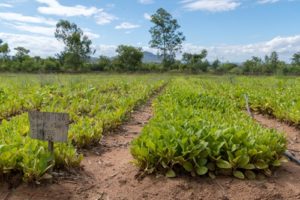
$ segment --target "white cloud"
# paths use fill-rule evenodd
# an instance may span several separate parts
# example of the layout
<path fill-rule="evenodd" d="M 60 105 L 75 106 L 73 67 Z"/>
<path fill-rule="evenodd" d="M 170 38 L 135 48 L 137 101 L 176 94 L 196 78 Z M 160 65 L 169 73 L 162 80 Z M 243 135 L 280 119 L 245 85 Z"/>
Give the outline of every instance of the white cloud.
<path fill-rule="evenodd" d="M 100 24 L 101 25 L 110 23 L 118 18 L 104 11 L 104 9 L 99 9 L 93 6 L 94 7 L 88 7 L 80 5 L 70 6 L 66 6 L 62 5 L 56 0 L 35 0 L 38 2 L 44 4 L 48 6 L 44 6 L 38 7 L 38 11 L 43 14 L 53 15 L 60 16 L 68 17 L 81 16 L 88 17 L 92 16 L 96 19 L 96 23 Z"/>
<path fill-rule="evenodd" d="M 134 24 L 128 22 L 125 22 L 121 23 L 122 24 L 116 26 L 115 29 L 134 29 L 140 27 L 140 25 Z"/>
<path fill-rule="evenodd" d="M 0 7 L 12 8 L 13 6 L 10 4 L 4 3 L 0 3 Z"/>
<path fill-rule="evenodd" d="M 8 12 L 0 12 L 0 20 L 9 21 L 20 22 L 33 23 L 37 23 L 49 25 L 55 25 L 56 23 L 57 22 L 51 19 L 47 19 L 43 17 L 37 16 L 26 16 L 18 13 Z"/>
<path fill-rule="evenodd" d="M 233 10 L 242 4 L 237 0 L 182 0 L 181 3 L 184 4 L 184 8 L 188 10 L 193 11 L 199 10 L 213 12 L 220 12 Z"/>
<path fill-rule="evenodd" d="M 19 23 L 15 24 L 7 24 L 18 30 L 27 32 L 32 33 L 38 34 L 46 36 L 54 36 L 55 28 L 56 27 L 49 27 L 33 25 L 28 24 L 24 23 Z"/>
<path fill-rule="evenodd" d="M 260 0 L 256 1 L 260 4 L 262 4 L 275 3 L 279 1 L 280 0 Z"/>
<path fill-rule="evenodd" d="M 98 10 L 96 7 L 88 7 L 90 8 L 81 5 L 71 6 L 64 6 L 60 4 L 57 0 L 36 0 L 40 3 L 47 4 L 47 6 L 42 7 L 38 7 L 38 11 L 43 14 L 48 14 L 53 15 L 70 17 L 75 16 L 91 16 L 95 14 L 97 14 Z"/>
<path fill-rule="evenodd" d="M 22 31 L 29 32 L 27 33 L 32 33 L 45 36 L 54 37 L 54 33 L 56 28 L 55 26 L 47 26 L 49 27 L 44 26 L 32 25 L 25 23 L 5 23 L 8 25 L 12 27 L 17 30 Z M 96 39 L 100 37 L 100 35 L 92 32 L 90 29 L 83 28 L 84 35 L 85 35 L 90 39 Z"/>
<path fill-rule="evenodd" d="M 144 18 L 148 20 L 151 20 L 151 15 L 148 13 L 144 13 Z"/>
<path fill-rule="evenodd" d="M 38 35 L 24 34 L 16 34 L 0 32 L 0 38 L 5 42 L 9 44 L 9 48 L 11 49 L 11 53 L 12 55 L 15 53 L 14 48 L 20 46 L 24 47 L 30 50 L 30 54 L 33 56 L 39 56 L 44 57 L 53 56 L 58 53 L 62 51 L 63 51 L 64 47 L 63 43 L 58 41 L 56 38 L 48 36 L 47 37 L 45 33 L 45 36 Z M 91 33 L 95 37 L 99 37 L 99 35 L 97 35 L 88 31 L 84 31 L 87 36 L 91 38 L 90 35 Z M 102 46 L 102 49 L 107 49 L 105 53 L 109 53 L 109 48 L 104 48 L 106 47 Z"/>
<path fill-rule="evenodd" d="M 154 3 L 154 0 L 139 0 L 139 3 L 144 4 L 150 4 Z"/>
<path fill-rule="evenodd" d="M 0 32 L 0 36 L 3 40 L 4 41 L 8 43 L 10 48 L 13 51 L 10 53 L 14 54 L 15 53 L 13 49 L 16 47 L 21 46 L 26 47 L 24 48 L 30 49 L 30 54 L 33 56 L 39 56 L 44 57 L 49 56 L 53 56 L 63 50 L 63 44 L 57 41 L 54 37 L 36 36 L 24 34 L 16 34 L 6 33 Z"/>
<path fill-rule="evenodd" d="M 90 39 L 95 39 L 100 38 L 100 35 L 92 32 L 93 31 L 87 28 L 83 28 L 84 34 L 85 35 Z"/>
<path fill-rule="evenodd" d="M 96 51 L 98 54 L 107 56 L 112 57 L 116 55 L 116 52 L 115 52 L 117 48 L 117 46 L 115 45 L 106 45 L 102 44 L 97 46 L 96 47 Z"/>
<path fill-rule="evenodd" d="M 18 4 L 22 4 L 29 1 L 27 0 L 5 0 L 5 2 L 12 5 Z"/>
<path fill-rule="evenodd" d="M 47 36 L 53 36 L 54 38 L 54 34 L 56 27 L 54 26 L 49 27 L 41 26 L 37 26 L 31 25 L 24 23 L 19 23 L 17 24 L 10 24 L 12 27 L 18 30 L 28 32 L 37 34 Z M 85 35 L 90 39 L 96 39 L 100 37 L 100 35 L 92 32 L 91 30 L 87 29 L 83 29 L 84 35 Z"/>
<path fill-rule="evenodd" d="M 183 44 L 183 52 L 189 52 L 194 53 L 199 52 L 203 49 L 207 49 L 209 54 L 208 58 L 211 60 L 218 58 L 224 61 L 229 61 L 240 62 L 255 56 L 263 57 L 267 54 L 269 54 L 273 51 L 278 51 L 280 58 L 286 61 L 289 61 L 292 55 L 300 50 L 300 35 L 294 35 L 296 36 L 282 37 L 278 36 L 268 41 L 257 43 L 242 45 L 230 45 L 208 46 L 199 46 L 191 44 Z"/>
<path fill-rule="evenodd" d="M 108 24 L 115 20 L 119 19 L 113 15 L 110 14 L 105 12 L 101 9 L 99 9 L 99 12 L 95 15 L 96 23 L 100 25 Z"/>

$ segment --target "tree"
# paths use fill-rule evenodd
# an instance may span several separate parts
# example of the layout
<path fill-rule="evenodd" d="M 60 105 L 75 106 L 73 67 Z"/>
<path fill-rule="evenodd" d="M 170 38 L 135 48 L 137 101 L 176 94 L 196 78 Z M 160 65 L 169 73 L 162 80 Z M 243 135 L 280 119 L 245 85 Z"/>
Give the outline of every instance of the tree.
<path fill-rule="evenodd" d="M 167 65 L 171 64 L 175 59 L 176 53 L 176 52 L 180 51 L 182 47 L 182 42 L 185 41 L 185 37 L 182 32 L 177 31 L 180 27 L 176 19 L 173 19 L 172 15 L 162 8 L 161 8 L 157 10 L 155 14 L 151 16 L 151 22 L 155 24 L 154 25 L 150 30 L 150 31 L 152 38 L 150 42 L 149 43 L 152 48 L 155 48 L 159 50 L 161 55 L 163 56 L 163 63 L 165 68 L 171 67 Z"/>
<path fill-rule="evenodd" d="M 217 59 L 213 61 L 211 65 L 212 70 L 215 71 L 220 67 L 221 63 L 219 60 L 220 59 Z"/>
<path fill-rule="evenodd" d="M 188 66 L 186 67 L 192 71 L 199 71 L 206 72 L 208 68 L 209 64 L 207 60 L 202 60 L 205 59 L 207 56 L 207 50 L 203 49 L 200 54 L 196 54 L 184 53 L 183 55 L 183 59 L 184 63 Z"/>
<path fill-rule="evenodd" d="M 252 74 L 258 74 L 262 72 L 263 62 L 261 58 L 253 56 L 251 60 L 247 60 L 247 61 L 243 63 L 243 72 L 247 74 L 249 73 Z"/>
<path fill-rule="evenodd" d="M 274 51 L 273 51 L 270 56 L 266 55 L 265 58 L 265 62 L 263 66 L 263 73 L 268 73 L 268 74 L 276 72 L 281 62 L 279 60 L 278 53 Z"/>
<path fill-rule="evenodd" d="M 0 38 L 0 52 L 1 58 L 2 56 L 5 60 L 6 59 L 8 54 L 10 50 L 9 51 L 9 47 L 7 43 L 3 43 L 3 42 Z"/>
<path fill-rule="evenodd" d="M 227 63 L 222 63 L 220 67 L 219 67 L 217 71 L 220 73 L 227 73 L 233 71 L 231 70 L 237 71 L 233 69 L 235 69 L 235 68 L 239 69 L 239 66 L 237 64 L 229 62 L 225 62 Z"/>
<path fill-rule="evenodd" d="M 60 65 L 58 61 L 55 58 L 49 57 L 45 59 L 44 59 L 42 63 L 43 70 L 47 72 L 56 72 L 60 71 Z"/>
<path fill-rule="evenodd" d="M 111 59 L 109 57 L 101 55 L 97 61 L 93 66 L 92 64 L 91 70 L 94 71 L 102 71 L 107 70 L 107 71 L 111 70 Z"/>
<path fill-rule="evenodd" d="M 37 60 L 34 59 L 29 56 L 30 50 L 27 49 L 23 47 L 17 47 L 15 48 L 14 48 L 16 52 L 14 59 L 12 59 L 16 61 L 17 62 L 13 62 L 11 67 L 12 69 L 10 70 L 19 71 L 24 71 L 29 72 L 36 71 L 38 70 L 40 66 Z"/>
<path fill-rule="evenodd" d="M 278 53 L 275 51 L 274 50 L 271 54 L 270 59 L 270 63 L 275 67 L 273 68 L 277 68 L 278 63 L 279 65 L 279 60 Z"/>
<path fill-rule="evenodd" d="M 136 70 L 142 65 L 143 53 L 141 48 L 137 48 L 132 46 L 123 45 L 119 45 L 116 51 L 118 54 L 117 59 L 120 66 L 123 70 L 127 70 L 132 71 Z"/>
<path fill-rule="evenodd" d="M 30 56 L 28 55 L 30 51 L 30 50 L 27 49 L 23 47 L 17 47 L 13 49 L 16 50 L 16 54 L 15 55 L 16 59 L 20 62 L 22 62 L 28 57 Z"/>
<path fill-rule="evenodd" d="M 58 56 L 63 62 L 63 64 L 75 70 L 79 70 L 77 69 L 82 66 L 82 64 L 90 58 L 90 55 L 94 54 L 95 52 L 91 47 L 92 42 L 75 23 L 70 23 L 69 21 L 65 20 L 61 20 L 56 24 L 56 28 L 55 35 L 56 39 L 63 42 L 65 45 L 65 50 Z"/>
<path fill-rule="evenodd" d="M 299 66 L 300 66 L 300 52 L 296 53 L 295 53 L 292 58 L 292 64 Z"/>

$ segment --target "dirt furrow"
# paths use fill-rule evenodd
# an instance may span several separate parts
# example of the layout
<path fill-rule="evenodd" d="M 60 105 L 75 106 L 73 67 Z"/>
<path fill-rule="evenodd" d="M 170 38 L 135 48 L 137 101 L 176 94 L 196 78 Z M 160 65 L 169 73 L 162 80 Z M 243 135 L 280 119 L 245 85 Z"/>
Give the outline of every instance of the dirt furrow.
<path fill-rule="evenodd" d="M 275 129 L 286 134 L 288 142 L 288 150 L 292 153 L 297 157 L 300 158 L 300 130 L 295 127 L 289 125 L 285 123 L 279 121 L 273 118 L 269 117 L 265 115 L 259 114 L 255 114 L 254 118 L 261 124 L 266 127 L 271 129 Z"/>

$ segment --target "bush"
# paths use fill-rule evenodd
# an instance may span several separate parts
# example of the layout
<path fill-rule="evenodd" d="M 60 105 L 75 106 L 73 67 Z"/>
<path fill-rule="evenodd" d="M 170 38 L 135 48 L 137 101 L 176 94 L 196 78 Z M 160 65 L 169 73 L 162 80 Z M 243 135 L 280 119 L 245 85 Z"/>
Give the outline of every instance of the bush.
<path fill-rule="evenodd" d="M 142 64 L 143 54 L 141 48 L 136 48 L 132 46 L 121 45 L 117 48 L 116 52 L 118 53 L 117 59 L 116 57 L 118 63 L 117 64 L 121 70 L 124 71 L 134 71 L 139 70 Z"/>
<path fill-rule="evenodd" d="M 43 67 L 44 71 L 49 72 L 56 72 L 60 71 L 60 66 L 58 62 L 56 60 L 52 59 L 48 58 L 50 59 L 45 59 L 43 63 Z"/>
<path fill-rule="evenodd" d="M 160 72 L 158 71 L 163 71 L 163 65 L 159 63 L 143 63 L 141 69 L 143 71 L 149 71 L 147 72 L 153 71 Z"/>

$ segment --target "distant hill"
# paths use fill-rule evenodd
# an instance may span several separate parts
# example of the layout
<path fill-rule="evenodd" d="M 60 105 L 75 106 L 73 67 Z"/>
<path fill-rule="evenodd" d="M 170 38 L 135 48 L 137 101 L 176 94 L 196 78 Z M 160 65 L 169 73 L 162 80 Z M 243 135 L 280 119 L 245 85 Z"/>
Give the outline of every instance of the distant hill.
<path fill-rule="evenodd" d="M 143 62 L 146 63 L 151 63 L 149 62 L 156 63 L 161 63 L 162 61 L 162 57 L 154 54 L 150 52 L 145 51 L 144 53 Z"/>

